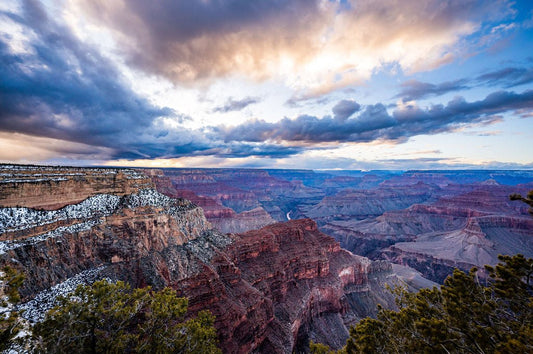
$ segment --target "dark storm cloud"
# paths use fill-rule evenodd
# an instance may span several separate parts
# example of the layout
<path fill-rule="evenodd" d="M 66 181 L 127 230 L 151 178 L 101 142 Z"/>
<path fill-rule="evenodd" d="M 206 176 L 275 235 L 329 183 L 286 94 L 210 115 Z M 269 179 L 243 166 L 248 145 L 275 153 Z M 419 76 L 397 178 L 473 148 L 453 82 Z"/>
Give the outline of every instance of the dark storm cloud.
<path fill-rule="evenodd" d="M 240 100 L 235 100 L 231 97 L 230 97 L 223 106 L 214 107 L 213 112 L 218 112 L 225 113 L 233 111 L 239 111 L 243 109 L 252 104 L 254 104 L 260 102 L 260 99 L 257 97 L 246 97 Z"/>
<path fill-rule="evenodd" d="M 476 80 L 481 83 L 492 86 L 500 86 L 508 88 L 521 85 L 526 84 L 533 82 L 533 68 L 526 68 L 509 67 L 496 71 L 487 73 L 479 76 Z"/>
<path fill-rule="evenodd" d="M 404 141 L 415 135 L 430 134 L 452 131 L 465 125 L 483 123 L 488 124 L 500 119 L 496 114 L 527 108 L 533 108 L 533 90 L 528 90 L 520 94 L 504 91 L 495 92 L 487 96 L 483 101 L 468 102 L 460 97 L 455 98 L 446 105 L 434 105 L 424 109 L 417 106 L 409 106 L 398 109 L 389 114 L 385 106 L 381 103 L 366 106 L 357 116 L 343 120 L 336 119 L 329 116 L 321 118 L 305 115 L 292 119 L 285 118 L 275 123 L 270 123 L 263 120 L 254 120 L 235 127 L 219 127 L 214 129 L 228 142 L 235 141 L 246 141 L 250 142 L 273 141 L 302 142 L 314 143 L 327 142 L 369 142 L 379 140 Z"/>
<path fill-rule="evenodd" d="M 430 96 L 439 96 L 444 94 L 469 88 L 466 79 L 451 81 L 438 84 L 434 84 L 422 82 L 415 80 L 409 80 L 401 84 L 402 90 L 396 97 L 400 97 L 404 102 L 421 99 Z"/>
<path fill-rule="evenodd" d="M 97 51 L 79 42 L 67 27 L 58 24 L 49 18 L 38 2 L 25 1 L 23 14 L 4 12 L 0 14 L 23 27 L 31 39 L 31 43 L 26 43 L 24 53 L 13 52 L 9 45 L 9 38 L 0 36 L 0 131 L 13 132 L 80 143 L 97 148 L 106 148 L 107 158 L 148 158 L 181 156 L 213 149 L 214 143 L 205 138 L 201 132 L 183 129 L 170 131 L 158 121 L 163 117 L 170 117 L 179 123 L 191 119 L 168 108 L 157 107 L 131 90 L 129 85 L 112 63 Z"/>
<path fill-rule="evenodd" d="M 467 79 L 467 78 L 435 84 L 423 82 L 416 80 L 410 80 L 401 84 L 401 92 L 394 97 L 401 98 L 404 102 L 426 98 L 432 96 L 439 96 L 448 93 L 468 89 L 477 86 L 496 86 L 504 88 L 509 88 L 533 82 L 533 68 L 515 67 L 508 67 L 503 69 L 486 73 L 478 76 L 474 79 Z"/>
<path fill-rule="evenodd" d="M 261 157 L 278 158 L 282 158 L 301 153 L 304 149 L 303 147 L 293 146 L 285 146 L 277 144 L 253 143 L 246 143 L 230 142 L 232 143 L 222 145 L 210 151 L 214 155 L 221 157 L 225 157 L 234 158 L 254 156 Z"/>
<path fill-rule="evenodd" d="M 460 39 L 475 32 L 472 25 L 498 21 L 514 14 L 513 3 L 507 0 L 500 1 L 456 0 L 427 0 L 422 7 L 417 2 L 372 0 L 346 2 L 315 0 L 217 0 L 213 1 L 167 0 L 152 1 L 140 0 L 79 0 L 74 2 L 80 11 L 99 26 L 111 28 L 128 62 L 147 72 L 163 76 L 177 83 L 202 84 L 210 80 L 235 74 L 262 80 L 281 75 L 299 76 L 296 81 L 309 85 L 310 93 L 327 92 L 354 83 L 360 83 L 369 78 L 374 70 L 380 70 L 383 62 L 390 63 L 397 62 L 401 67 L 410 71 L 430 70 L 452 59 L 444 56 L 457 42 L 450 43 L 450 38 Z M 327 75 L 321 68 L 309 70 L 316 61 L 321 62 L 325 55 L 331 58 Z M 375 63 L 363 70 L 355 63 L 360 60 L 371 60 Z M 399 51 L 391 51 L 389 45 L 397 41 L 404 44 Z"/>
<path fill-rule="evenodd" d="M 81 155 L 92 155 L 97 151 L 104 151 L 105 156 L 99 158 L 126 159 L 169 158 L 187 156 L 215 155 L 225 157 L 244 157 L 248 156 L 285 157 L 302 151 L 298 147 L 240 142 L 226 144 L 209 130 L 168 129 L 161 121 L 161 117 L 168 117 L 180 123 L 193 118 L 165 108 L 156 107 L 130 89 L 126 81 L 111 62 L 95 50 L 80 43 L 66 27 L 59 25 L 49 18 L 37 2 L 25 1 L 23 15 L 8 13 L 1 14 L 22 26 L 30 33 L 34 34 L 24 53 L 15 53 L 9 48 L 8 38 L 0 37 L 0 132 L 17 133 L 84 144 L 83 146 L 65 144 L 65 152 Z M 238 110 L 259 101 L 258 97 L 248 97 L 241 100 L 230 100 L 220 111 Z"/>
<path fill-rule="evenodd" d="M 361 106 L 355 101 L 351 100 L 340 100 L 332 109 L 332 110 L 334 114 L 334 118 L 338 120 L 343 121 L 347 119 L 351 116 L 356 112 L 360 110 Z"/>
<path fill-rule="evenodd" d="M 55 23 L 49 18 L 37 2 L 28 1 L 24 2 L 24 17 L 8 13 L 2 14 L 24 27 L 27 32 L 34 33 L 36 38 L 29 43 L 25 53 L 14 54 L 10 49 L 6 38 L 0 38 L 0 127 L 2 131 L 15 132 L 79 142 L 91 145 L 105 146 L 119 149 L 123 142 L 141 130 L 147 129 L 157 117 L 173 115 L 172 110 L 154 106 L 128 89 L 123 79 L 111 63 L 95 51 L 81 45 L 73 36 L 68 29 Z"/>
<path fill-rule="evenodd" d="M 264 68 L 268 62 L 266 51 L 277 48 L 303 47 L 302 40 L 298 34 L 314 27 L 313 21 L 320 18 L 320 0 L 314 0 L 238 0 L 216 1 L 162 0 L 155 2 L 141 0 L 115 1 L 96 0 L 81 2 L 84 12 L 92 15 L 93 19 L 104 25 L 122 33 L 128 39 L 122 47 L 130 62 L 146 71 L 165 76 L 175 81 L 192 83 L 200 79 L 221 76 L 233 71 Z M 309 43 L 305 41 L 307 48 Z"/>

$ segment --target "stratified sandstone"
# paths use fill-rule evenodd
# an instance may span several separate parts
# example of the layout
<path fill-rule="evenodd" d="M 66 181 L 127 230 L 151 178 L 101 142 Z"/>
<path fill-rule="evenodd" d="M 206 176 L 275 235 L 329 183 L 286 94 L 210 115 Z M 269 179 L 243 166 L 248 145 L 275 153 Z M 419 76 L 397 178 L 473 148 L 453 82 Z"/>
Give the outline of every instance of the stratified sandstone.
<path fill-rule="evenodd" d="M 189 200 L 203 209 L 206 218 L 217 229 L 225 233 L 237 233 L 259 228 L 276 222 L 266 210 L 259 206 L 252 209 L 243 211 L 239 213 L 224 205 L 213 197 L 200 196 L 191 190 L 187 189 L 177 189 L 172 179 L 164 174 L 163 170 L 146 170 L 154 182 L 158 191 L 168 196 L 176 198 L 184 198 Z M 182 188 L 187 188 L 186 180 L 190 182 L 185 173 L 185 176 L 178 176 L 176 185 Z M 238 198 L 244 196 L 248 199 L 248 193 L 232 194 L 232 198 Z M 195 182 L 199 179 L 195 173 L 191 178 Z M 204 179 L 200 179 L 202 185 L 207 184 Z"/>
<path fill-rule="evenodd" d="M 394 283 L 397 279 L 393 276 L 391 264 L 386 262 L 373 262 L 363 257 L 356 256 L 342 249 L 334 239 L 318 231 L 316 223 L 308 218 L 268 226 L 264 228 L 237 235 L 237 239 L 228 249 L 233 261 L 242 273 L 242 277 L 257 289 L 272 302 L 274 317 L 266 332 L 266 337 L 259 348 L 260 352 L 278 352 L 281 346 L 284 353 L 305 346 L 310 338 L 337 348 L 343 346 L 348 335 L 347 327 L 363 317 L 374 314 L 376 310 L 375 303 L 391 305 L 392 301 L 390 294 L 384 288 L 384 282 Z"/>
<path fill-rule="evenodd" d="M 76 204 L 91 196 L 102 194 L 125 195 L 137 192 L 141 189 L 154 188 L 153 183 L 145 174 L 136 170 L 128 169 L 96 168 L 59 167 L 47 166 L 7 165 L 0 165 L 0 207 L 12 207 L 16 206 L 51 210 L 60 208 L 70 204 Z"/>
<path fill-rule="evenodd" d="M 0 207 L 0 267 L 8 264 L 25 273 L 27 278 L 20 290 L 25 303 L 26 315 L 31 320 L 38 320 L 50 298 L 56 295 L 64 285 L 106 277 L 113 280 L 125 280 L 134 286 L 173 287 L 182 296 L 189 297 L 189 307 L 193 314 L 208 308 L 215 316 L 221 347 L 227 353 L 246 353 L 250 352 L 289 353 L 306 347 L 309 338 L 337 347 L 342 346 L 348 334 L 347 327 L 362 317 L 375 313 L 377 303 L 392 304 L 391 296 L 384 288 L 384 282 L 393 283 L 397 281 L 388 262 L 374 262 L 342 250 L 336 241 L 318 231 L 316 223 L 310 220 L 299 220 L 267 226 L 262 229 L 241 234 L 224 234 L 212 229 L 201 208 L 186 200 L 168 197 L 152 189 L 142 189 L 130 194 L 95 194 L 78 203 L 53 210 L 39 210 L 21 207 Z M 53 188 L 52 194 L 60 196 L 62 191 Z"/>
<path fill-rule="evenodd" d="M 450 185 L 445 188 L 434 191 L 435 195 L 444 195 L 434 202 L 426 204 L 414 204 L 405 209 L 388 211 L 377 217 L 360 220 L 356 220 L 339 217 L 335 220 L 328 220 L 324 222 L 321 229 L 339 240 L 342 246 L 354 252 L 374 258 L 384 258 L 397 263 L 414 267 L 427 277 L 440 283 L 457 267 L 467 271 L 474 266 L 482 268 L 485 264 L 496 265 L 498 254 L 512 254 L 521 253 L 529 257 L 533 257 L 533 221 L 527 211 L 527 206 L 509 200 L 509 195 L 514 192 L 524 193 L 533 188 L 533 184 L 513 186 L 505 186 L 492 183 L 471 185 Z"/>

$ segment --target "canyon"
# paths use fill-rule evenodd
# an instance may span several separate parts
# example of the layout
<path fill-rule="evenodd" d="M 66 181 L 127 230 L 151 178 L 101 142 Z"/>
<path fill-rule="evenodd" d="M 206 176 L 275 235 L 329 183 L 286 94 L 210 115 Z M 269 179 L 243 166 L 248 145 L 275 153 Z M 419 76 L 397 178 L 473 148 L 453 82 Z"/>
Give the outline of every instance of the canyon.
<path fill-rule="evenodd" d="M 308 350 L 309 339 L 340 349 L 348 336 L 348 328 L 362 318 L 375 315 L 377 303 L 394 309 L 394 298 L 384 285 L 404 285 L 413 290 L 440 284 L 455 267 L 462 269 L 496 263 L 498 254 L 522 253 L 533 258 L 533 222 L 526 205 L 508 200 L 511 193 L 526 193 L 533 188 L 533 171 L 334 171 L 227 169 L 130 169 L 0 165 L 0 267 L 10 265 L 27 275 L 21 290 L 25 317 L 32 322 L 39 321 L 58 295 L 72 290 L 76 285 L 100 279 L 123 280 L 136 287 L 151 285 L 157 289 L 169 286 L 188 299 L 191 315 L 207 308 L 214 314 L 221 348 L 228 353 L 285 353 Z"/>
<path fill-rule="evenodd" d="M 189 299 L 190 315 L 207 308 L 214 314 L 221 348 L 228 353 L 266 352 L 279 353 L 306 350 L 310 339 L 340 348 L 348 337 L 348 327 L 362 318 L 376 313 L 376 304 L 394 307 L 394 298 L 385 288 L 385 284 L 400 284 L 413 277 L 413 272 L 397 274 L 390 262 L 370 260 L 342 249 L 337 241 L 321 232 L 313 220 L 303 219 L 282 223 L 274 222 L 260 229 L 239 233 L 221 233 L 207 220 L 201 207 L 188 200 L 161 194 L 155 187 L 168 194 L 174 193 L 168 184 L 166 191 L 160 172 L 125 169 L 104 169 L 52 168 L 37 166 L 4 166 L 0 215 L 0 268 L 9 265 L 25 274 L 26 278 L 20 290 L 25 317 L 31 322 L 39 321 L 58 295 L 72 290 L 78 284 L 105 278 L 114 281 L 123 280 L 136 287 L 150 285 L 157 289 L 168 286 Z M 239 204 L 256 209 L 257 205 L 251 199 Z M 229 197 L 218 200 L 234 203 Z M 80 187 L 65 190 L 64 185 Z M 47 188 L 45 193 L 36 193 L 42 188 Z"/>
<path fill-rule="evenodd" d="M 464 270 L 497 263 L 497 255 L 521 253 L 533 257 L 533 229 L 526 205 L 508 200 L 511 193 L 527 194 L 533 187 L 533 171 L 470 170 L 444 171 L 339 171 L 228 169 L 163 169 L 155 172 L 166 181 L 167 193 L 178 193 L 182 196 L 193 195 L 202 199 L 197 205 L 206 205 L 206 216 L 212 223 L 225 232 L 250 230 L 274 222 L 292 219 L 309 218 L 317 222 L 319 230 L 335 238 L 343 248 L 375 260 L 388 260 L 396 264 L 414 268 L 430 279 L 440 283 L 457 267 Z M 261 216 L 253 222 L 242 214 L 258 212 Z"/>

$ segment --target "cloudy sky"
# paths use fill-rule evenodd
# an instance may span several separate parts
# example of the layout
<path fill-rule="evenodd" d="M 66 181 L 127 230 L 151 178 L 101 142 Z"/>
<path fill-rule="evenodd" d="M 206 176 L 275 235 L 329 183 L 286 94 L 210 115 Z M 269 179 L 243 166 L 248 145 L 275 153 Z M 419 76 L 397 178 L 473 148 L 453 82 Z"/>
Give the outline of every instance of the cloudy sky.
<path fill-rule="evenodd" d="M 514 1 L 428 0 L 157 0 L 51 0 L 33 1 L 1 0 L 0 5 L 0 162 L 90 165 L 185 167 L 265 167 L 331 169 L 533 168 L 533 3 L 529 0 Z"/>

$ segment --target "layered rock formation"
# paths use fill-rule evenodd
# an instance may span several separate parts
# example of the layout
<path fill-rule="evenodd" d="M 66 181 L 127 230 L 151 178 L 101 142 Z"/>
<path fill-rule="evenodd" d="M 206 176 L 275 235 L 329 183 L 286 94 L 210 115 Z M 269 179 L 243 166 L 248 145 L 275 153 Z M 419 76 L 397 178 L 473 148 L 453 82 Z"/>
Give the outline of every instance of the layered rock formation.
<path fill-rule="evenodd" d="M 321 190 L 307 186 L 300 180 L 287 180 L 271 176 L 269 171 L 253 169 L 164 169 L 165 176 L 169 177 L 176 189 L 190 190 L 201 196 L 213 198 L 224 206 L 232 208 L 237 213 L 261 206 L 278 221 L 286 220 L 284 214 L 290 210 L 285 210 L 286 202 L 291 200 L 308 201 L 325 196 Z"/>
<path fill-rule="evenodd" d="M 267 329 L 266 338 L 258 349 L 262 352 L 275 352 L 282 344 L 285 352 L 305 347 L 309 338 L 339 348 L 344 344 L 348 335 L 347 328 L 361 318 L 375 313 L 377 303 L 392 306 L 391 294 L 384 290 L 384 282 L 394 283 L 398 281 L 392 272 L 391 264 L 386 262 L 373 262 L 364 257 L 356 256 L 341 249 L 338 243 L 328 236 L 318 231 L 316 223 L 308 219 L 277 224 L 238 235 L 236 241 L 228 249 L 234 263 L 239 268 L 244 279 L 271 301 L 274 315 Z"/>
<path fill-rule="evenodd" d="M 157 190 L 166 195 L 176 198 L 183 198 L 191 201 L 202 208 L 205 216 L 212 225 L 217 229 L 225 233 L 237 233 L 259 228 L 277 222 L 263 208 L 259 206 L 252 209 L 237 213 L 232 209 L 221 204 L 222 203 L 210 197 L 200 196 L 191 190 L 176 188 L 170 177 L 164 175 L 163 170 L 147 170 L 146 172 L 150 175 L 156 186 Z M 179 182 L 184 180 L 180 177 Z M 195 176 L 194 181 L 196 181 L 197 176 Z M 185 186 L 179 185 L 183 188 Z"/>
<path fill-rule="evenodd" d="M 60 208 L 66 205 L 78 203 L 87 198 L 99 194 L 105 194 L 124 195 L 133 193 L 145 188 L 151 188 L 153 185 L 151 181 L 144 173 L 130 169 L 118 169 L 61 167 L 16 165 L 0 165 L 0 206 L 7 207 L 19 206 L 52 210 Z"/>
<path fill-rule="evenodd" d="M 417 237 L 415 241 L 407 242 L 400 242 L 383 251 L 387 258 L 397 263 L 409 265 L 419 270 L 435 281 L 442 282 L 453 268 L 469 269 L 474 266 L 481 267 L 486 264 L 495 265 L 498 261 L 497 256 L 501 254 L 512 255 L 519 253 L 523 254 L 527 257 L 533 257 L 533 219 L 492 215 L 488 216 L 468 218 L 463 228 L 447 232 L 436 232 L 423 234 Z"/>
<path fill-rule="evenodd" d="M 452 185 L 434 192 L 444 196 L 430 204 L 415 204 L 405 209 L 386 212 L 379 216 L 360 220 L 338 218 L 325 222 L 321 229 L 339 240 L 342 246 L 357 253 L 374 258 L 383 258 L 416 268 L 432 280 L 442 282 L 456 267 L 467 270 L 474 266 L 481 267 L 486 264 L 497 264 L 497 255 L 522 253 L 529 257 L 533 257 L 533 225 L 526 206 L 509 200 L 508 196 L 515 191 L 523 192 L 533 189 L 533 185 L 503 186 L 492 183 L 460 186 Z"/>
<path fill-rule="evenodd" d="M 172 188 L 182 187 L 183 196 L 190 198 L 203 207 L 209 220 L 223 231 L 242 231 L 270 223 L 263 210 L 258 209 L 261 222 L 251 223 L 252 219 L 239 215 L 231 207 L 241 210 L 247 204 L 249 209 L 258 204 L 275 220 L 311 218 L 317 222 L 321 231 L 333 236 L 348 250 L 376 259 L 386 259 L 416 267 L 434 280 L 442 281 L 456 266 L 466 270 L 473 266 L 483 266 L 485 262 L 495 263 L 497 253 L 529 253 L 529 237 L 517 236 L 515 228 L 505 226 L 515 223 L 510 220 L 487 227 L 482 231 L 484 239 L 502 238 L 502 242 L 465 243 L 462 236 L 478 218 L 491 216 L 488 223 L 503 218 L 529 218 L 526 205 L 509 201 L 508 196 L 513 193 L 527 194 L 528 190 L 533 189 L 533 171 L 411 171 L 405 172 L 383 171 L 323 171 L 319 173 L 307 170 L 264 170 L 181 169 L 163 171 L 170 178 Z M 493 250 L 490 256 L 482 256 L 484 245 L 490 243 Z M 449 246 L 425 243 L 430 240 L 454 243 Z M 463 255 L 450 257 L 448 250 L 455 249 L 459 245 L 465 246 L 454 253 Z M 515 246 L 506 247 L 508 243 Z"/>
<path fill-rule="evenodd" d="M 333 196 L 325 197 L 321 202 L 304 212 L 306 216 L 316 219 L 330 219 L 331 216 L 342 216 L 345 218 L 350 218 L 361 219 L 380 215 L 387 211 L 405 208 L 416 203 L 421 203 L 432 199 L 435 187 L 419 182 L 412 185 L 396 186 L 392 187 L 388 185 L 379 189 L 369 190 L 345 190 Z"/>
<path fill-rule="evenodd" d="M 186 200 L 168 197 L 152 189 L 140 189 L 131 194 L 93 194 L 82 201 L 52 210 L 40 210 L 23 207 L 0 208 L 0 266 L 10 264 L 26 274 L 27 278 L 21 290 L 29 319 L 37 320 L 45 305 L 58 293 L 85 279 L 93 280 L 105 277 L 115 280 L 126 280 L 134 286 L 152 285 L 156 288 L 170 286 L 189 299 L 189 307 L 192 313 L 208 308 L 215 316 L 221 346 L 227 353 L 246 353 L 251 352 L 288 353 L 305 347 L 309 338 L 337 347 L 342 346 L 347 336 L 347 327 L 362 317 L 375 313 L 377 303 L 392 304 L 391 296 L 384 288 L 383 283 L 397 281 L 388 262 L 374 262 L 342 250 L 332 238 L 321 233 L 312 220 L 299 220 L 267 226 L 263 229 L 235 235 L 221 233 L 212 229 L 201 208 Z M 59 196 L 62 191 L 52 189 L 52 194 Z M 56 200 L 74 200 L 68 195 Z M 125 171 L 115 170 L 117 175 Z"/>

